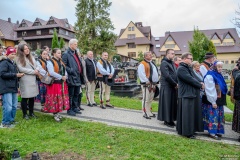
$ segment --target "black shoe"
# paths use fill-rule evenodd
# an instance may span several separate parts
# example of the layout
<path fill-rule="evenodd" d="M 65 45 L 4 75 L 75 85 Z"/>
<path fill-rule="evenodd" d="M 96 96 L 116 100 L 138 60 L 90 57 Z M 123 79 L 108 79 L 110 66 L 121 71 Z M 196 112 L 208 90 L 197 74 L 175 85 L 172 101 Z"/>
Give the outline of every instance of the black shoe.
<path fill-rule="evenodd" d="M 216 140 L 221 140 L 221 138 L 216 135 L 213 135 L 209 134 L 209 138 L 210 137 Z"/>
<path fill-rule="evenodd" d="M 76 113 L 74 111 L 70 110 L 69 111 L 68 109 L 67 114 L 71 116 L 76 116 Z"/>
<path fill-rule="evenodd" d="M 105 109 L 106 109 L 106 107 L 102 105 L 100 105 L 100 108 Z"/>
<path fill-rule="evenodd" d="M 190 136 L 186 136 L 187 138 L 191 139 L 195 139 L 197 138 L 193 135 L 188 135 Z"/>
<path fill-rule="evenodd" d="M 23 115 L 23 119 L 28 120 L 29 120 L 29 116 L 27 115 Z"/>
<path fill-rule="evenodd" d="M 92 107 L 93 107 L 93 104 L 89 103 L 88 102 L 87 106 Z"/>
<path fill-rule="evenodd" d="M 97 104 L 95 103 L 91 104 L 94 106 L 97 106 Z"/>
<path fill-rule="evenodd" d="M 143 117 L 147 119 L 151 119 L 152 118 L 146 115 L 143 115 Z"/>
<path fill-rule="evenodd" d="M 240 142 L 240 137 L 239 135 L 238 142 Z"/>
<path fill-rule="evenodd" d="M 215 134 L 219 137 L 222 137 L 222 134 Z"/>
<path fill-rule="evenodd" d="M 28 116 L 31 118 L 37 119 L 39 117 L 35 116 L 37 115 L 31 114 Z"/>
<path fill-rule="evenodd" d="M 83 114 L 78 110 L 80 109 L 74 109 L 74 112 L 77 114 Z"/>
<path fill-rule="evenodd" d="M 168 122 L 164 121 L 164 125 L 168 126 L 166 127 L 174 128 L 174 126 L 169 124 Z"/>
<path fill-rule="evenodd" d="M 177 125 L 173 122 L 168 123 L 173 126 L 175 126 Z"/>
<path fill-rule="evenodd" d="M 80 110 L 85 110 L 81 107 L 79 107 Z"/>
<path fill-rule="evenodd" d="M 114 106 L 110 104 L 106 104 L 106 107 L 114 108 Z"/>
<path fill-rule="evenodd" d="M 154 114 L 149 117 L 155 118 L 157 116 Z"/>

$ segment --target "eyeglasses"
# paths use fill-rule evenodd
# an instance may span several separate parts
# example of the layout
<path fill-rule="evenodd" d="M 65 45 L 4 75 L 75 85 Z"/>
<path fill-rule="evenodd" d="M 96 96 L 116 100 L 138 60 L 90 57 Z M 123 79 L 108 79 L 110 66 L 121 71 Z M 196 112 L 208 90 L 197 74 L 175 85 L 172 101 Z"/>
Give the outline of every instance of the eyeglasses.
<path fill-rule="evenodd" d="M 193 58 L 185 58 L 188 59 L 193 60 Z"/>

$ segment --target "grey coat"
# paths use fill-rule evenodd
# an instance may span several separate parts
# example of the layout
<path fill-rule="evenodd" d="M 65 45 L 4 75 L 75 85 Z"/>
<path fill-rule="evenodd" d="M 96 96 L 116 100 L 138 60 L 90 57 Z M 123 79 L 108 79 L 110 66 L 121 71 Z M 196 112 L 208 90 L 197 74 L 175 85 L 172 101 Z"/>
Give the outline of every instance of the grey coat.
<path fill-rule="evenodd" d="M 24 73 L 25 74 L 22 78 L 21 76 L 19 84 L 21 96 L 23 98 L 30 98 L 35 97 L 39 94 L 38 85 L 36 80 L 36 76 L 34 70 L 35 69 L 37 68 L 37 64 L 34 58 L 33 59 L 33 63 L 32 68 L 30 64 L 31 64 L 28 59 L 24 59 L 26 60 L 26 65 L 24 68 L 22 65 L 19 61 L 20 60 L 16 59 L 16 63 L 19 71 L 20 73 Z"/>

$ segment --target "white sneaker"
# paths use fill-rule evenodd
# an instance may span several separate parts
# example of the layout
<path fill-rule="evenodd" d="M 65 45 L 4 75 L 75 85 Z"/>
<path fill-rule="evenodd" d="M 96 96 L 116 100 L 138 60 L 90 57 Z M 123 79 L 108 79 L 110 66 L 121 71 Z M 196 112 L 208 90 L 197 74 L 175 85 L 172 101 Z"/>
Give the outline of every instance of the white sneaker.
<path fill-rule="evenodd" d="M 61 120 L 56 113 L 54 116 L 55 121 L 60 122 L 61 122 Z"/>
<path fill-rule="evenodd" d="M 5 124 L 3 124 L 1 123 L 0 128 L 14 128 L 16 126 L 12 124 L 9 125 Z"/>
<path fill-rule="evenodd" d="M 64 118 L 58 113 L 57 112 L 57 117 L 60 119 Z"/>

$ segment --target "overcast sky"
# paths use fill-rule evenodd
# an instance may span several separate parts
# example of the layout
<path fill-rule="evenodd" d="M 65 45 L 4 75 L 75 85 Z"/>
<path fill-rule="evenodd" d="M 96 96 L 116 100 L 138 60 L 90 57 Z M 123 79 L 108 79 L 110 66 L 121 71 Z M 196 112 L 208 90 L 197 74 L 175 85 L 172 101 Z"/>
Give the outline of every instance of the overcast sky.
<path fill-rule="evenodd" d="M 164 0 L 109 0 L 113 3 L 110 9 L 110 16 L 115 28 L 114 32 L 119 34 L 121 28 L 125 28 L 130 21 L 137 22 L 143 22 L 143 26 L 151 26 L 152 34 L 155 36 L 163 36 L 166 31 L 180 31 L 193 30 L 194 26 L 198 26 L 199 29 L 208 29 L 231 28 L 235 26 L 229 21 L 235 17 L 235 12 L 238 8 L 239 0 Z M 6 20 L 9 16 L 12 20 L 12 22 L 21 21 L 23 19 L 34 21 L 38 17 L 47 21 L 51 15 L 57 18 L 67 18 L 72 26 L 76 22 L 75 9 L 76 1 L 72 0 L 1 0 L 0 7 L 0 19 Z"/>

